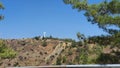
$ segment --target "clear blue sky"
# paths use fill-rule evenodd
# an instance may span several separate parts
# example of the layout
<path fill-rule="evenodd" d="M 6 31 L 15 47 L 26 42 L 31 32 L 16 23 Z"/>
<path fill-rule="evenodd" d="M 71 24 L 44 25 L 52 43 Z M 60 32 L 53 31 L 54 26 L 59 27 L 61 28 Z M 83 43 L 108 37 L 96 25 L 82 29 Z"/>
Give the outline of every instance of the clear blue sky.
<path fill-rule="evenodd" d="M 96 35 L 107 34 L 101 30 L 103 29 L 100 29 L 95 25 L 90 24 L 90 22 L 88 22 L 83 14 L 83 12 L 78 12 L 77 10 L 73 10 L 70 5 L 67 5 L 63 3 L 63 0 L 0 0 L 4 5 L 5 6 L 5 10 L 0 11 L 1 14 L 4 14 L 5 18 L 5 19 L 1 21 L 0 26 L 0 38 L 25 38 L 32 37 L 36 36 L 43 35 L 43 31 L 44 33 L 45 31 L 47 36 L 51 35 L 55 37 L 64 38 L 71 38 L 76 39 L 76 33 L 79 32 L 85 34 L 87 36 L 91 36 Z M 90 3 L 100 3 L 98 2 L 102 0 L 90 0 Z"/>

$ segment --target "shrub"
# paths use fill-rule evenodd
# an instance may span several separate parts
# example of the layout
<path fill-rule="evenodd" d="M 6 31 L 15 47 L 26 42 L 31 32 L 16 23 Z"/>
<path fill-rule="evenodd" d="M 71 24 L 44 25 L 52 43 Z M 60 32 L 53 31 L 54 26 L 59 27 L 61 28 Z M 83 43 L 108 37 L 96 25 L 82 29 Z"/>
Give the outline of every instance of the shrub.
<path fill-rule="evenodd" d="M 107 54 L 101 53 L 97 59 L 96 58 L 96 63 L 101 64 L 116 64 L 120 63 L 119 59 L 120 57 L 116 55 Z"/>
<path fill-rule="evenodd" d="M 21 62 L 23 60 L 23 56 L 20 56 L 18 57 Z"/>
<path fill-rule="evenodd" d="M 66 61 L 66 57 L 64 55 L 63 57 L 63 63 L 67 62 Z"/>
<path fill-rule="evenodd" d="M 72 42 L 71 46 L 74 47 L 76 47 L 77 43 L 76 45 L 76 42 Z"/>
<path fill-rule="evenodd" d="M 67 42 L 75 42 L 75 40 L 67 38 L 65 39 L 61 39 L 62 41 Z"/>
<path fill-rule="evenodd" d="M 5 44 L 1 43 L 0 44 L 0 53 L 3 53 L 6 47 Z"/>
<path fill-rule="evenodd" d="M 21 44 L 23 46 L 27 43 L 25 41 L 21 41 L 17 43 Z"/>
<path fill-rule="evenodd" d="M 43 55 L 43 53 L 41 52 L 38 54 Z"/>
<path fill-rule="evenodd" d="M 40 36 L 36 36 L 35 38 L 34 36 L 34 39 L 39 40 L 40 38 Z"/>
<path fill-rule="evenodd" d="M 45 47 L 47 46 L 47 42 L 45 41 L 43 41 L 42 46 Z"/>
<path fill-rule="evenodd" d="M 47 52 L 44 53 L 47 54 Z"/>
<path fill-rule="evenodd" d="M 53 48 L 54 50 L 56 46 L 53 46 Z"/>
<path fill-rule="evenodd" d="M 14 58 L 16 56 L 16 52 L 12 49 L 8 47 L 7 46 L 4 42 L 5 41 L 0 40 L 0 57 L 4 59 L 9 58 Z"/>
<path fill-rule="evenodd" d="M 76 52 L 80 52 L 81 51 L 80 47 L 77 47 L 77 48 Z"/>
<path fill-rule="evenodd" d="M 76 60 L 79 64 L 80 60 L 80 56 L 76 56 L 75 58 L 75 62 Z"/>
<path fill-rule="evenodd" d="M 84 48 L 79 48 L 79 55 L 75 57 L 77 58 L 75 58 L 78 63 L 83 64 L 87 64 L 88 60 L 88 52 L 87 54 L 88 50 Z"/>
<path fill-rule="evenodd" d="M 13 66 L 16 66 L 14 67 L 19 66 L 19 63 L 17 62 L 15 62 Z"/>
<path fill-rule="evenodd" d="M 57 65 L 61 65 L 62 64 L 61 61 L 62 60 L 60 56 L 58 59 L 57 57 L 56 64 Z"/>
<path fill-rule="evenodd" d="M 5 59 L 6 58 L 14 58 L 16 56 L 16 52 L 12 49 L 8 47 L 7 46 L 4 42 L 5 41 L 0 40 L 0 57 Z"/>
<path fill-rule="evenodd" d="M 69 50 L 68 55 L 72 55 L 73 54 L 71 50 L 70 52 Z"/>
<path fill-rule="evenodd" d="M 11 49 L 6 49 L 5 52 L 1 53 L 0 52 L 0 57 L 4 59 L 9 58 L 15 58 L 16 54 L 16 52 L 15 52 Z"/>
<path fill-rule="evenodd" d="M 82 46 L 83 45 L 81 41 L 78 41 L 77 44 L 78 46 Z"/>
<path fill-rule="evenodd" d="M 58 53 L 55 53 L 55 55 L 58 55 Z"/>

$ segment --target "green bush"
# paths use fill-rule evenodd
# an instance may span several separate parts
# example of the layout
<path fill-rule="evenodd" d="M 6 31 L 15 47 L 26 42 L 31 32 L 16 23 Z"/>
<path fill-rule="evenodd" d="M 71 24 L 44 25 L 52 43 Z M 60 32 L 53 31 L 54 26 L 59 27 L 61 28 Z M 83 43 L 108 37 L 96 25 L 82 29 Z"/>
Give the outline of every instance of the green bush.
<path fill-rule="evenodd" d="M 82 46 L 83 45 L 81 41 L 78 41 L 77 44 L 78 46 Z"/>
<path fill-rule="evenodd" d="M 71 46 L 74 47 L 76 47 L 77 43 L 76 45 L 76 42 L 72 42 Z"/>
<path fill-rule="evenodd" d="M 13 66 L 16 66 L 14 67 L 19 66 L 19 63 L 17 62 L 15 62 Z"/>
<path fill-rule="evenodd" d="M 7 48 L 5 44 L 2 44 L 4 43 L 0 41 L 0 53 L 3 53 L 5 48 Z"/>
<path fill-rule="evenodd" d="M 42 46 L 45 47 L 47 46 L 47 42 L 45 41 L 43 41 Z"/>
<path fill-rule="evenodd" d="M 73 54 L 71 50 L 70 52 L 69 50 L 68 55 L 72 55 Z"/>
<path fill-rule="evenodd" d="M 79 64 L 92 64 L 96 63 L 96 60 L 102 52 L 102 47 L 99 45 L 97 45 L 91 49 L 88 48 L 88 46 L 82 47 L 80 48 L 79 46 L 76 51 L 76 52 L 80 53 L 76 56 L 75 61 Z M 91 58 L 92 55 L 96 55 L 92 57 Z"/>
<path fill-rule="evenodd" d="M 9 58 L 14 58 L 16 56 L 16 52 L 12 49 L 8 47 L 7 46 L 4 42 L 5 41 L 0 40 L 0 57 L 4 59 Z"/>
<path fill-rule="evenodd" d="M 79 48 L 78 46 L 76 52 L 80 52 L 81 50 L 80 46 Z"/>
<path fill-rule="evenodd" d="M 75 61 L 79 64 L 87 64 L 88 62 L 88 49 L 86 48 L 77 48 L 76 52 L 80 53 L 75 57 Z"/>
<path fill-rule="evenodd" d="M 114 55 L 101 53 L 97 59 L 96 58 L 96 63 L 99 64 L 119 64 L 120 62 L 119 58 L 120 58 L 118 55 Z"/>
<path fill-rule="evenodd" d="M 63 63 L 67 62 L 66 61 L 66 57 L 64 55 L 63 57 Z"/>
<path fill-rule="evenodd" d="M 36 36 L 35 38 L 34 36 L 34 39 L 39 40 L 40 38 L 40 36 Z"/>
<path fill-rule="evenodd" d="M 62 64 L 61 61 L 62 60 L 60 56 L 58 59 L 57 57 L 56 64 L 57 65 L 61 65 Z"/>
<path fill-rule="evenodd" d="M 15 50 L 9 49 L 4 49 L 6 50 L 2 53 L 0 53 L 0 57 L 4 59 L 9 58 L 14 58 L 16 56 L 16 52 L 13 51 Z"/>

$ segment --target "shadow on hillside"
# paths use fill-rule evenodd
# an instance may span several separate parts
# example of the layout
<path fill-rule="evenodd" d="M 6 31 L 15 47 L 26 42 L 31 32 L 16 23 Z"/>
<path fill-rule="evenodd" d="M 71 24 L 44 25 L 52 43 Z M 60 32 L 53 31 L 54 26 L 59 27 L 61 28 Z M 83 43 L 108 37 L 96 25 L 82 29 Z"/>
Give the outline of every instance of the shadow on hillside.
<path fill-rule="evenodd" d="M 118 51 L 114 52 L 109 54 L 101 53 L 99 57 L 97 58 L 96 63 L 103 64 L 120 64 L 120 52 Z"/>

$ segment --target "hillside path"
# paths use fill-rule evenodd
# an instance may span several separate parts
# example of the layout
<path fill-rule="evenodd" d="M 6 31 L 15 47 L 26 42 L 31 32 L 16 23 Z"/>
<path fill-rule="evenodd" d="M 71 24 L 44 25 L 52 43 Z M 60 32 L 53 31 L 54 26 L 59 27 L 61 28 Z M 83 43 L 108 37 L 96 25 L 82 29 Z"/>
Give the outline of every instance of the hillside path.
<path fill-rule="evenodd" d="M 51 54 L 48 55 L 45 59 L 45 61 L 50 61 L 50 59 L 53 58 L 51 61 L 53 62 L 51 63 L 54 63 L 59 55 L 62 51 L 64 49 L 65 49 L 66 44 L 62 42 L 62 44 L 60 41 L 59 43 Z"/>

